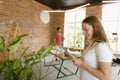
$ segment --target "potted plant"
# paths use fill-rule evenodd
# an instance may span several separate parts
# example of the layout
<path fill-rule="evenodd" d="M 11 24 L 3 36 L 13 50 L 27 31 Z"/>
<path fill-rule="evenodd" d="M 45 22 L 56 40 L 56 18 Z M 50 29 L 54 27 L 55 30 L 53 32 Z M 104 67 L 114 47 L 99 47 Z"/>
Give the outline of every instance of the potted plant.
<path fill-rule="evenodd" d="M 18 58 L 11 59 L 9 58 L 9 54 L 12 53 L 13 55 L 18 53 L 17 52 L 18 49 L 22 38 L 28 35 L 29 34 L 23 34 L 19 36 L 12 40 L 10 43 L 6 44 L 5 41 L 4 37 L 2 36 L 0 36 L 0 52 L 4 57 L 4 61 L 1 61 L 0 64 L 0 74 L 3 76 L 4 80 L 33 80 L 33 76 L 34 76 L 32 68 L 34 68 L 32 67 L 38 63 L 41 63 L 43 58 L 46 56 L 53 47 L 55 45 L 51 44 L 47 46 L 44 46 L 41 48 L 40 49 L 38 52 L 30 52 L 29 55 L 26 55 L 28 48 L 27 46 L 24 50 L 23 50 Z M 39 78 L 37 79 L 41 80 L 45 80 L 44 79 L 49 73 L 42 74 L 41 71 L 42 70 L 41 67 L 38 66 L 39 72 Z"/>

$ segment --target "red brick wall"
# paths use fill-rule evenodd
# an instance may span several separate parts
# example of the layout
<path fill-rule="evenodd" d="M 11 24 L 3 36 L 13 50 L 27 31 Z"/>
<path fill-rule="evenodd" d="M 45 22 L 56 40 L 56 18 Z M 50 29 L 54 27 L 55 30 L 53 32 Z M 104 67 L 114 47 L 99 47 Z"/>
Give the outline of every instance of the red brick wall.
<path fill-rule="evenodd" d="M 87 16 L 91 15 L 96 16 L 101 19 L 102 17 L 102 6 L 100 5 L 95 5 L 97 6 L 93 6 L 87 7 L 86 12 L 86 16 Z"/>
<path fill-rule="evenodd" d="M 53 37 L 55 33 L 54 31 L 55 27 L 60 26 L 64 27 L 63 26 L 64 22 L 64 14 L 58 13 L 50 13 L 51 19 L 49 23 L 47 24 L 43 24 L 40 19 L 40 14 L 41 10 L 45 9 L 48 10 L 52 10 L 52 9 L 37 2 L 33 0 L 2 0 L 2 3 L 0 3 L 0 35 L 3 35 L 8 43 L 14 36 L 15 32 L 15 28 L 16 24 L 18 25 L 20 29 L 20 33 L 25 33 L 29 34 L 30 35 L 25 38 L 24 38 L 23 42 L 25 46 L 29 46 L 29 51 L 38 51 L 43 45 L 47 45 L 53 42 Z M 19 33 L 15 33 L 18 34 L 20 34 Z"/>

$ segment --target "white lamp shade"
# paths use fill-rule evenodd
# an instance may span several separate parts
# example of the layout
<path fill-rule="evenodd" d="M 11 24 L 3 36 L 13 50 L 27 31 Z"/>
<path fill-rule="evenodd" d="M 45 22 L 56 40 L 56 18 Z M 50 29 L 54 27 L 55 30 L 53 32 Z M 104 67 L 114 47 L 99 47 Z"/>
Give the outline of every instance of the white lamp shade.
<path fill-rule="evenodd" d="M 46 10 L 42 10 L 40 13 L 40 18 L 42 23 L 43 22 L 45 24 L 49 23 L 50 19 L 50 15 L 49 14 Z"/>

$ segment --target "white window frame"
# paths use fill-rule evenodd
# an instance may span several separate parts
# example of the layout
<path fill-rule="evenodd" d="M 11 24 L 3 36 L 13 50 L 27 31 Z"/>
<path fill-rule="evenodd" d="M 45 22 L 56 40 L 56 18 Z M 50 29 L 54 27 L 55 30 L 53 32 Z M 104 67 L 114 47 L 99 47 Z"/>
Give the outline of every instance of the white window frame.
<path fill-rule="evenodd" d="M 64 32 L 64 36 L 65 38 L 64 43 L 64 47 L 73 48 L 78 48 L 83 49 L 84 47 L 84 38 L 81 25 L 82 20 L 86 17 L 86 8 L 76 8 L 78 9 L 70 10 L 66 11 L 65 13 L 65 17 Z M 72 27 L 72 28 L 71 30 L 69 25 L 74 25 L 70 27 Z M 78 37 L 80 38 L 77 38 Z"/>

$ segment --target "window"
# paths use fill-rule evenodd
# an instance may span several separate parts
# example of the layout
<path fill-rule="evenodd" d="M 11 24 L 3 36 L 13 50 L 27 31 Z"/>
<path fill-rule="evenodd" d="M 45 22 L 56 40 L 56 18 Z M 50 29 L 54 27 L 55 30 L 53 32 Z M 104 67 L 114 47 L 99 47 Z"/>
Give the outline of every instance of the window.
<path fill-rule="evenodd" d="M 115 4 L 111 4 L 103 5 L 102 14 L 102 22 L 108 37 L 111 47 L 114 53 L 120 53 L 120 39 L 119 41 L 120 35 L 120 3 L 113 3 Z"/>
<path fill-rule="evenodd" d="M 65 20 L 64 35 L 65 36 L 64 45 L 65 47 L 74 48 L 78 48 L 83 49 L 84 47 L 84 37 L 82 31 L 81 23 L 82 21 L 85 17 L 86 13 L 86 9 L 84 8 L 79 8 L 81 9 L 76 8 L 78 9 L 66 11 L 65 14 Z"/>

